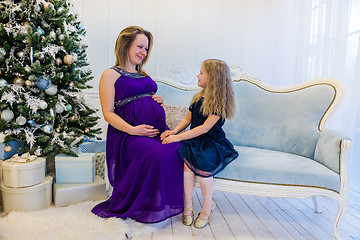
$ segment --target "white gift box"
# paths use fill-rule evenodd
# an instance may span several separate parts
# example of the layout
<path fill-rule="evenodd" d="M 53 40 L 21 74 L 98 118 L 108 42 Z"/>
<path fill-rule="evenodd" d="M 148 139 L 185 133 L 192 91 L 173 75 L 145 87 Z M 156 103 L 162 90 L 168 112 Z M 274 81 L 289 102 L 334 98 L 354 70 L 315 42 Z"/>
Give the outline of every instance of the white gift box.
<path fill-rule="evenodd" d="M 58 183 L 93 183 L 95 176 L 95 153 L 82 153 L 77 155 L 79 157 L 75 157 L 63 154 L 60 154 L 55 157 L 55 161 L 56 181 Z"/>
<path fill-rule="evenodd" d="M 75 203 L 83 201 L 94 200 L 102 200 L 106 199 L 108 195 L 107 195 L 105 182 L 100 176 L 96 176 L 93 183 L 81 184 L 54 183 L 53 194 L 55 206 L 64 206 Z"/>
<path fill-rule="evenodd" d="M 8 213 L 12 211 L 33 211 L 42 209 L 47 208 L 51 205 L 52 201 L 52 188 L 53 178 L 50 176 L 46 176 L 44 181 L 41 183 L 30 187 L 14 188 L 8 187 L 1 183 L 1 187 L 3 202 L 3 208 L 4 212 Z"/>
<path fill-rule="evenodd" d="M 45 178 L 45 162 L 46 162 L 45 158 L 38 158 L 32 161 L 21 163 L 9 160 L 3 161 L 2 166 L 2 182 L 5 186 L 10 187 L 26 187 L 35 185 L 39 184 L 43 182 Z"/>

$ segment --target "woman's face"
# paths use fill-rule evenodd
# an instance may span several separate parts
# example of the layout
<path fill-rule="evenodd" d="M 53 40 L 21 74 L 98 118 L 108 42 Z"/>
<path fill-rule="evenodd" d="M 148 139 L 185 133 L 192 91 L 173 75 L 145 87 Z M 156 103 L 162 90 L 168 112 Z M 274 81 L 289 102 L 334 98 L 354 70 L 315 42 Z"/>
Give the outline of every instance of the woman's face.
<path fill-rule="evenodd" d="M 142 61 L 147 55 L 148 50 L 148 46 L 149 42 L 147 37 L 143 34 L 138 34 L 135 39 L 131 45 L 129 49 L 128 55 L 128 64 L 132 66 L 134 66 L 139 65 Z"/>
<path fill-rule="evenodd" d="M 207 84 L 208 80 L 209 77 L 207 73 L 204 69 L 202 65 L 200 72 L 197 76 L 198 80 L 198 86 L 202 88 L 205 88 Z"/>

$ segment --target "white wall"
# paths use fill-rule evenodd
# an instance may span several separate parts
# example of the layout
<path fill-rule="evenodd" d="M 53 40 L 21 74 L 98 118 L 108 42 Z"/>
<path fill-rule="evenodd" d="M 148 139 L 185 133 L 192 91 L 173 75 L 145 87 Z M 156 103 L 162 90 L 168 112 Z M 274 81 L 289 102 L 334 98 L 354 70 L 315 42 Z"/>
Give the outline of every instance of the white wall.
<path fill-rule="evenodd" d="M 187 83 L 194 82 L 201 62 L 208 58 L 219 58 L 224 60 L 230 65 L 239 65 L 247 72 L 261 79 L 269 76 L 272 70 L 270 54 L 272 54 L 273 38 L 273 24 L 272 1 L 268 0 L 181 0 L 105 0 L 101 1 L 93 0 L 73 0 L 87 32 L 85 41 L 88 45 L 88 55 L 90 66 L 93 71 L 95 79 L 91 85 L 96 86 L 103 71 L 113 65 L 115 60 L 113 52 L 115 41 L 120 31 L 128 25 L 138 25 L 152 32 L 154 36 L 154 47 L 149 61 L 146 66 L 146 70 L 153 76 L 176 77 Z"/>
<path fill-rule="evenodd" d="M 149 61 L 145 67 L 151 76 L 168 77 L 186 84 L 196 83 L 196 78 L 202 61 L 208 58 L 218 58 L 224 60 L 230 65 L 238 65 L 249 74 L 265 81 L 270 80 L 273 70 L 274 60 L 270 57 L 273 53 L 274 39 L 273 9 L 271 0 L 171 0 L 72 0 L 87 33 L 84 41 L 88 46 L 87 57 L 95 79 L 90 83 L 94 88 L 88 91 L 90 97 L 89 102 L 92 106 L 100 108 L 98 97 L 98 82 L 103 71 L 115 64 L 115 58 L 113 52 L 116 39 L 120 31 L 124 28 L 131 25 L 138 25 L 152 32 L 154 36 L 154 46 Z"/>

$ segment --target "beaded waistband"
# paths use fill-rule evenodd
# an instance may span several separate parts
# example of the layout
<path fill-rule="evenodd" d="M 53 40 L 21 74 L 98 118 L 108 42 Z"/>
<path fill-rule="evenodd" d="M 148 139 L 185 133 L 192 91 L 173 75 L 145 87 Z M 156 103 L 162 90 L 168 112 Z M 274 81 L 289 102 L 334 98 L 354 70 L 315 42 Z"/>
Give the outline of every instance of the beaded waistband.
<path fill-rule="evenodd" d="M 115 101 L 115 107 L 120 107 L 130 102 L 140 98 L 145 97 L 151 96 L 155 94 L 154 92 L 149 92 L 151 93 L 147 93 L 136 95 L 131 97 L 118 100 Z"/>

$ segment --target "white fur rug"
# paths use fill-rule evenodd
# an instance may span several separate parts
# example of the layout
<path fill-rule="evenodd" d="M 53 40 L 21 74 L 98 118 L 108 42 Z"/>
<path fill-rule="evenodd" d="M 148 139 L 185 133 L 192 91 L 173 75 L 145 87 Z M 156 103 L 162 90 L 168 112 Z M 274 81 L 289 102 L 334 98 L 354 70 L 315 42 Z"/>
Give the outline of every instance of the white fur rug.
<path fill-rule="evenodd" d="M 52 206 L 47 209 L 30 212 L 12 212 L 4 217 L 0 218 L 0 240 L 7 240 L 71 240 L 116 240 L 129 239 L 133 236 L 140 236 L 154 232 L 168 224 L 169 220 L 156 224 L 144 224 L 129 220 L 124 220 L 116 218 L 103 219 L 89 212 L 99 201 L 88 201 L 79 203 L 65 207 L 56 207 Z"/>

